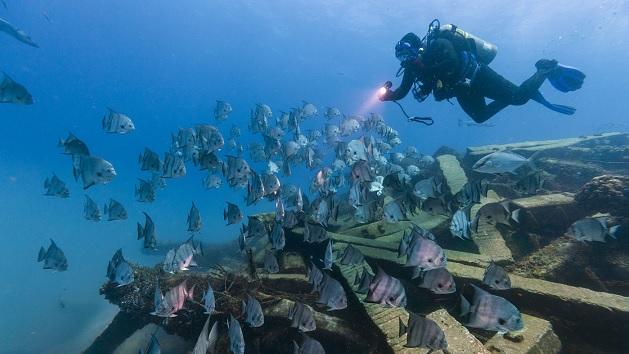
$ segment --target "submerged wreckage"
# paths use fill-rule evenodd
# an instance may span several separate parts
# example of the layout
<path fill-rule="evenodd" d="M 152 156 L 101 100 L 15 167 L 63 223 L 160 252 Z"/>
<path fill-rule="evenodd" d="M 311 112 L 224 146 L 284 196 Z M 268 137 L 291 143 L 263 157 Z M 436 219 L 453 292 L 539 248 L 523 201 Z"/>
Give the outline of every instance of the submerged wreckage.
<path fill-rule="evenodd" d="M 259 215 L 249 221 L 271 236 L 248 240 L 247 251 L 240 253 L 237 245 L 226 245 L 224 249 L 201 250 L 190 239 L 189 254 L 203 270 L 165 272 L 161 264 L 153 268 L 133 266 L 133 282 L 124 286 L 108 281 L 100 290 L 109 301 L 121 307 L 118 316 L 85 353 L 136 352 L 157 340 L 171 352 L 241 352 L 243 344 L 249 353 L 320 353 L 320 348 L 313 342 L 322 343 L 326 353 L 479 353 L 625 353 L 629 351 L 629 135 L 610 133 L 577 138 L 468 148 L 463 157 L 444 147 L 435 154 L 439 177 L 450 200 L 478 175 L 473 167 L 493 152 L 504 152 L 536 157 L 535 163 L 545 181 L 541 189 L 539 183 L 506 189 L 499 177 L 491 181 L 468 211 L 471 224 L 453 225 L 451 215 L 424 208 L 394 223 L 379 221 L 355 225 L 350 209 L 340 206 L 337 221 L 330 220 L 326 228 L 301 220 L 280 234 L 274 213 Z M 462 296 L 473 309 L 479 298 L 493 300 L 491 293 L 520 310 L 511 327 L 500 317 L 493 332 L 476 328 Z M 443 248 L 445 271 L 417 277 L 413 249 L 431 246 L 432 238 Z M 567 234 L 581 230 L 574 222 L 590 217 L 589 227 L 600 227 L 602 239 L 579 242 Z M 155 303 L 170 298 L 175 307 L 155 316 Z M 490 206 L 505 214 L 501 220 L 485 221 Z M 428 342 L 417 333 L 419 326 L 433 334 Z M 283 237 L 283 251 L 267 251 Z M 310 262 L 327 254 L 321 268 Z M 184 254 L 181 269 L 192 263 Z M 447 279 L 443 284 L 433 279 Z"/>

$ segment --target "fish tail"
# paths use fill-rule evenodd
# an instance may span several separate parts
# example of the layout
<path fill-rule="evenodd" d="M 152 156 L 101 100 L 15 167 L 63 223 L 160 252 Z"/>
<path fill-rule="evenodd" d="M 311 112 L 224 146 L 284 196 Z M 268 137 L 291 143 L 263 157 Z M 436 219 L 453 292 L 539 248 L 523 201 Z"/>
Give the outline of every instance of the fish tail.
<path fill-rule="evenodd" d="M 38 262 L 40 262 L 45 259 L 46 249 L 45 251 L 44 247 L 40 247 L 40 249 L 38 255 Z"/>
<path fill-rule="evenodd" d="M 470 313 L 471 309 L 471 306 L 468 300 L 462 295 L 460 295 L 460 305 L 461 309 L 460 316 L 464 316 Z"/>
<path fill-rule="evenodd" d="M 137 223 L 137 238 L 138 240 L 143 238 L 144 236 L 144 230 L 141 224 L 139 223 Z"/>
<path fill-rule="evenodd" d="M 515 222 L 519 224 L 520 223 L 520 219 L 521 209 L 516 209 L 511 213 L 511 217 Z"/>
<path fill-rule="evenodd" d="M 610 228 L 608 233 L 610 237 L 614 238 L 612 239 L 617 239 L 617 237 L 620 227 L 620 225 L 617 225 Z"/>
<path fill-rule="evenodd" d="M 399 326 L 398 337 L 402 337 L 403 335 L 407 333 L 408 329 L 407 325 L 404 324 L 401 318 L 398 318 L 399 322 Z"/>

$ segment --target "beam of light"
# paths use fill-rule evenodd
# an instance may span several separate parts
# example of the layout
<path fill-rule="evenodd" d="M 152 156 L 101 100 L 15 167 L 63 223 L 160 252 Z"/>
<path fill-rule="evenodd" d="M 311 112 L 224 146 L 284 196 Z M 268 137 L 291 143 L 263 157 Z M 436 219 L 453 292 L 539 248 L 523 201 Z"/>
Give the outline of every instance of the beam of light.
<path fill-rule="evenodd" d="M 372 109 L 376 106 L 376 104 L 380 103 L 379 98 L 383 93 L 386 93 L 387 88 L 383 87 L 377 87 L 379 88 L 371 92 L 371 93 L 363 102 L 359 108 L 357 114 L 363 116 L 369 113 L 371 113 Z"/>

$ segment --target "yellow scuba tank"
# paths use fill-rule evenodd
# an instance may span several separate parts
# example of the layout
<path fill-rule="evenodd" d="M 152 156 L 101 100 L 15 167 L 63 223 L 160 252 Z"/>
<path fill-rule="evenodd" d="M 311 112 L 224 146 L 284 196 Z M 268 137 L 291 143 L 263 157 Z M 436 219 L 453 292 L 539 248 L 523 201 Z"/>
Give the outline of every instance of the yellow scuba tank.
<path fill-rule="evenodd" d="M 465 31 L 453 24 L 439 25 L 439 37 L 447 38 L 451 40 L 457 50 L 469 50 L 475 55 L 478 62 L 487 65 L 496 57 L 498 48 L 493 44 Z"/>

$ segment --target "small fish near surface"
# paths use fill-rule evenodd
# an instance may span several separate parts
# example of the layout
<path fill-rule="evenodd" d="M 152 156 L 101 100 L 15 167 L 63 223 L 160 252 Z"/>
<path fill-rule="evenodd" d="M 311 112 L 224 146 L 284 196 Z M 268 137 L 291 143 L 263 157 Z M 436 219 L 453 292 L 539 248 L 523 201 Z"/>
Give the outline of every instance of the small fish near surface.
<path fill-rule="evenodd" d="M 334 107 L 326 107 L 324 115 L 327 119 L 339 118 L 343 115 L 342 114 L 338 108 Z"/>
<path fill-rule="evenodd" d="M 63 149 L 63 154 L 72 155 L 72 156 L 79 155 L 84 155 L 89 156 L 90 154 L 89 150 L 86 144 L 81 140 L 71 133 L 69 133 L 67 139 L 59 139 L 58 147 Z"/>
<path fill-rule="evenodd" d="M 459 209 L 453 216 L 451 220 L 450 227 L 450 231 L 453 236 L 465 240 L 471 240 L 471 225 L 466 214 L 464 210 Z"/>
<path fill-rule="evenodd" d="M 108 203 L 104 207 L 104 213 L 107 217 L 107 221 L 126 220 L 128 217 L 127 211 L 121 203 L 111 198 Z"/>
<path fill-rule="evenodd" d="M 224 216 L 224 220 L 227 221 L 227 225 L 230 225 L 235 224 L 239 222 L 243 219 L 243 215 L 239 207 L 235 204 L 229 202 L 225 202 L 227 203 L 227 207 L 224 211 L 223 216 Z"/>
<path fill-rule="evenodd" d="M 232 314 L 230 314 L 227 323 L 228 330 L 229 344 L 230 350 L 232 354 L 245 354 L 245 343 L 243 334 L 242 329 L 238 321 L 234 318 Z"/>
<path fill-rule="evenodd" d="M 142 213 L 145 215 L 145 225 L 143 226 L 139 223 L 137 223 L 137 240 L 144 239 L 144 248 L 157 249 L 157 241 L 156 237 L 155 226 L 152 220 L 149 215 L 145 212 Z"/>
<path fill-rule="evenodd" d="M 247 193 L 245 199 L 248 206 L 255 204 L 264 197 L 265 193 L 266 194 L 262 178 L 259 174 L 252 170 L 250 178 L 247 183 Z"/>
<path fill-rule="evenodd" d="M 399 279 L 393 277 L 387 274 L 380 268 L 378 268 L 377 272 L 370 285 L 369 286 L 369 290 L 365 299 L 366 302 L 377 303 L 384 306 L 391 307 L 406 307 L 407 299 L 404 287 Z"/>
<path fill-rule="evenodd" d="M 291 327 L 297 329 L 302 332 L 308 332 L 316 330 L 316 324 L 312 309 L 308 306 L 298 301 L 296 301 L 290 308 L 288 314 L 288 319 L 291 320 Z"/>
<path fill-rule="evenodd" d="M 0 103 L 5 103 L 23 105 L 30 105 L 34 102 L 32 96 L 24 86 L 20 84 L 15 81 L 4 72 L 0 72 Z M 1 23 L 2 19 L 0 19 L 0 27 Z"/>
<path fill-rule="evenodd" d="M 126 134 L 131 132 L 135 130 L 135 126 L 133 122 L 130 117 L 124 114 L 117 112 L 110 108 L 108 108 L 108 111 L 105 115 L 102 120 L 102 128 L 106 133 L 115 134 Z"/>
<path fill-rule="evenodd" d="M 249 326 L 254 328 L 261 327 L 264 323 L 264 316 L 261 305 L 258 300 L 251 296 L 252 295 L 247 295 L 246 301 L 242 301 L 242 311 L 245 316 L 244 322 L 248 324 Z"/>
<path fill-rule="evenodd" d="M 134 273 L 132 268 L 128 262 L 124 258 L 122 253 L 122 249 L 118 249 L 111 259 L 108 264 L 107 271 L 107 277 L 111 283 L 115 284 L 119 287 L 124 286 L 130 284 L 134 281 Z"/>
<path fill-rule="evenodd" d="M 521 330 L 524 326 L 519 310 L 513 304 L 501 297 L 493 295 L 471 284 L 474 290 L 473 299 L 471 303 L 461 294 L 461 316 L 468 316 L 468 322 L 464 324 L 465 326 L 504 333 Z"/>
<path fill-rule="evenodd" d="M 73 155 L 73 172 L 75 179 L 81 178 L 83 185 L 83 189 L 87 189 L 92 186 L 99 184 L 106 184 L 112 181 L 116 176 L 116 171 L 111 163 L 101 158 L 92 156 L 82 155 Z"/>
<path fill-rule="evenodd" d="M 222 185 L 222 180 L 219 176 L 211 174 L 209 174 L 209 175 L 204 178 L 203 178 L 202 182 L 203 186 L 207 189 L 219 189 Z"/>
<path fill-rule="evenodd" d="M 29 35 L 28 35 L 22 30 L 16 27 L 0 17 L 0 32 L 4 32 L 10 36 L 21 42 L 36 48 L 40 47 L 33 41 Z"/>
<path fill-rule="evenodd" d="M 162 175 L 163 178 L 177 178 L 185 176 L 187 172 L 183 156 L 180 152 L 174 153 L 166 152 L 164 159 Z"/>
<path fill-rule="evenodd" d="M 145 148 L 144 152 L 140 155 L 138 159 L 141 171 L 145 171 L 162 172 L 162 163 L 157 153 L 147 148 Z"/>
<path fill-rule="evenodd" d="M 525 166 L 529 166 L 532 170 L 536 170 L 532 160 L 534 156 L 527 158 L 516 153 L 503 151 L 498 151 L 487 155 L 480 159 L 473 165 L 472 169 L 477 172 L 489 174 L 516 174 L 519 169 Z"/>
<path fill-rule="evenodd" d="M 215 152 L 223 148 L 225 144 L 225 141 L 223 135 L 217 127 L 207 124 L 200 124 L 195 127 L 196 142 L 198 146 L 196 148 L 206 152 Z"/>
<path fill-rule="evenodd" d="M 45 190 L 44 195 L 47 196 L 52 196 L 62 198 L 69 198 L 70 194 L 69 190 L 65 183 L 55 175 L 54 173 L 52 177 L 48 178 L 44 181 L 44 186 Z"/>
<path fill-rule="evenodd" d="M 194 203 L 192 201 L 192 205 L 187 218 L 187 222 L 188 228 L 186 229 L 190 232 L 198 232 L 200 231 L 202 226 L 202 222 L 199 209 L 198 209 Z"/>
<path fill-rule="evenodd" d="M 489 266 L 485 270 L 483 278 L 482 283 L 495 290 L 506 290 L 511 288 L 511 282 L 508 274 L 505 269 L 498 265 L 493 262 L 491 262 Z"/>
<path fill-rule="evenodd" d="M 606 236 L 609 236 L 615 240 L 619 229 L 619 225 L 609 228 L 607 218 L 603 217 L 593 218 L 595 217 L 588 217 L 579 220 L 573 223 L 566 232 L 566 235 L 578 241 L 585 242 L 585 241 L 592 242 L 592 241 L 599 242 L 606 242 Z"/>
<path fill-rule="evenodd" d="M 156 195 L 154 187 L 151 181 L 144 180 L 139 178 L 138 183 L 135 187 L 135 197 L 138 202 L 150 203 L 155 201 L 155 197 Z"/>
<path fill-rule="evenodd" d="M 211 173 L 221 172 L 223 167 L 223 162 L 219 158 L 215 151 L 210 151 L 202 150 L 193 155 L 193 164 L 200 170 L 207 170 Z"/>
<path fill-rule="evenodd" d="M 86 198 L 84 206 L 84 217 L 86 220 L 93 221 L 100 221 L 101 219 L 101 214 L 98 206 L 94 200 L 89 197 L 90 196 L 85 195 Z"/>
<path fill-rule="evenodd" d="M 243 159 L 239 157 L 228 155 L 227 158 L 227 164 L 223 166 L 223 175 L 227 180 L 230 186 L 237 186 L 244 181 L 245 185 L 251 171 L 249 164 Z"/>
<path fill-rule="evenodd" d="M 227 119 L 229 115 L 233 110 L 231 104 L 225 101 L 218 100 L 217 99 L 216 104 L 214 111 L 214 116 L 217 121 L 223 121 Z"/>
<path fill-rule="evenodd" d="M 404 325 L 400 317 L 399 322 L 399 337 L 407 333 L 407 342 L 405 347 L 414 348 L 420 347 L 432 349 L 433 350 L 446 349 L 448 345 L 443 330 L 433 321 L 413 313 L 410 313 L 408 324 Z"/>
<path fill-rule="evenodd" d="M 43 269 L 52 269 L 59 272 L 66 271 L 68 267 L 68 262 L 63 251 L 60 249 L 52 239 L 50 239 L 51 243 L 47 250 L 41 247 L 38 254 L 38 262 L 43 262 Z"/>
<path fill-rule="evenodd" d="M 319 297 L 316 303 L 322 304 L 327 306 L 328 311 L 341 310 L 347 308 L 347 298 L 344 290 L 340 282 L 333 278 L 324 272 L 323 276 L 323 280 L 321 282 L 319 293 Z"/>

